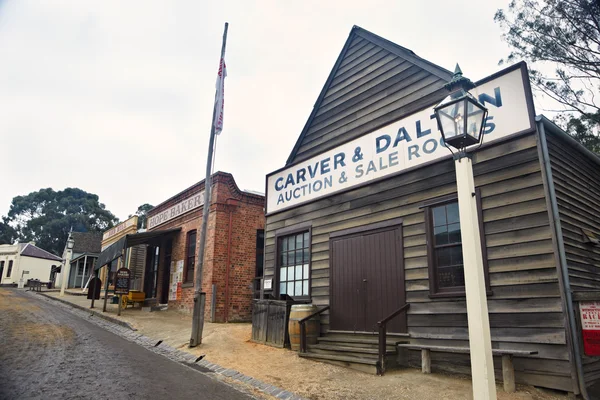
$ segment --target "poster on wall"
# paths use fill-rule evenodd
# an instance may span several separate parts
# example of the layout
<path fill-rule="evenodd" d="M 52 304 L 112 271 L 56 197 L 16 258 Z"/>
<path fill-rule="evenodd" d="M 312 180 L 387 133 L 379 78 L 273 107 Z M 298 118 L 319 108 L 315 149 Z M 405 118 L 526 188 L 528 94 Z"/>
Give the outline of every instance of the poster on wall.
<path fill-rule="evenodd" d="M 600 356 L 600 302 L 581 302 L 580 305 L 582 332 L 585 354 L 589 356 Z"/>
<path fill-rule="evenodd" d="M 170 265 L 170 275 L 169 296 L 169 301 L 175 301 L 176 299 L 176 291 L 177 287 L 176 280 L 176 265 L 174 261 L 172 261 Z"/>

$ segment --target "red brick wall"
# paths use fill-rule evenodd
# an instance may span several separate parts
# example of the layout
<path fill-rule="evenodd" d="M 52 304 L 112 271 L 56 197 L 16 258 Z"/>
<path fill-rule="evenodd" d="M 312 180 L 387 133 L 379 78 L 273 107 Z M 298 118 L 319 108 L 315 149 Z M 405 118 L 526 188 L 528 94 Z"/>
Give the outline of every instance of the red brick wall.
<path fill-rule="evenodd" d="M 264 197 L 239 191 L 231 174 L 217 173 L 213 177 L 212 199 L 207 234 L 203 271 L 203 290 L 206 294 L 206 303 L 205 318 L 210 321 L 212 301 L 212 286 L 216 284 L 215 322 L 251 320 L 252 291 L 251 287 L 256 271 L 256 234 L 258 229 L 264 229 Z M 181 231 L 173 237 L 172 261 L 186 260 L 186 233 L 196 228 L 199 248 L 201 222 L 203 209 L 199 208 L 152 229 L 162 230 L 180 227 Z M 169 301 L 169 305 L 185 312 L 192 312 L 194 290 L 193 283 L 183 284 L 181 298 L 176 301 Z M 158 206 L 149 213 L 150 217 L 202 190 L 205 182 L 200 182 Z M 164 242 L 161 248 L 161 257 L 158 276 L 158 298 L 161 298 L 163 273 L 170 273 L 169 267 L 164 264 Z M 226 286 L 227 265 L 229 265 L 229 281 L 228 312 L 226 312 Z M 230 220 L 231 213 L 231 245 L 229 248 Z"/>

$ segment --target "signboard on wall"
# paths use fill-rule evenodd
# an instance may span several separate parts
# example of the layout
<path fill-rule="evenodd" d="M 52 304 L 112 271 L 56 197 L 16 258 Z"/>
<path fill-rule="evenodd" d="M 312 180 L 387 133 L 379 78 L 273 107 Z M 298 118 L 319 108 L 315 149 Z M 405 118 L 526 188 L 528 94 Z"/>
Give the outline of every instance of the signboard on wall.
<path fill-rule="evenodd" d="M 138 218 L 137 216 L 133 216 L 127 220 L 108 230 L 103 233 L 102 241 L 103 240 L 104 241 L 111 238 L 119 233 L 124 231 L 128 228 L 135 226 L 137 227 Z"/>
<path fill-rule="evenodd" d="M 148 218 L 148 229 L 151 230 L 157 226 L 167 222 L 190 211 L 200 207 L 204 204 L 204 189 L 202 191 L 178 203 L 167 209 L 160 212 L 159 213 Z"/>
<path fill-rule="evenodd" d="M 580 308 L 582 331 L 584 350 L 585 354 L 589 356 L 600 356 L 600 302 L 580 302 Z"/>
<path fill-rule="evenodd" d="M 286 168 L 267 175 L 267 214 L 277 212 L 360 185 L 417 167 L 435 160 L 450 156 L 450 151 L 444 146 L 437 124 L 432 106 L 321 154 Z M 484 143 L 489 143 L 513 134 L 533 129 L 533 109 L 530 89 L 525 64 L 519 64 L 500 73 L 496 76 L 485 79 L 480 84 L 470 91 L 489 111 L 484 132 Z"/>

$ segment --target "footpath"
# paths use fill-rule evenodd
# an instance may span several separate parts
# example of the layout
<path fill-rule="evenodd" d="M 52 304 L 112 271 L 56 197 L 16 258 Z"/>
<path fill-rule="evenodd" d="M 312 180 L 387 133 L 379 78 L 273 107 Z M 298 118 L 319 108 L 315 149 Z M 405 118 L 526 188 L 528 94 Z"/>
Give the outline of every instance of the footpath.
<path fill-rule="evenodd" d="M 409 368 L 387 372 L 383 377 L 375 376 L 324 363 L 316 362 L 298 357 L 292 350 L 275 348 L 251 342 L 251 323 L 236 323 L 220 324 L 205 322 L 202 344 L 194 348 L 188 348 L 191 331 L 191 316 L 172 310 L 149 312 L 130 307 L 122 311 L 122 315 L 117 317 L 117 305 L 107 303 L 107 312 L 102 312 L 103 300 L 96 301 L 94 310 L 89 309 L 91 302 L 84 296 L 67 295 L 60 297 L 58 292 L 48 291 L 41 294 L 47 297 L 86 311 L 118 324 L 139 334 L 195 357 L 205 356 L 199 362 L 213 371 L 240 383 L 250 385 L 266 394 L 282 399 L 303 398 L 315 400 L 352 399 L 372 399 L 441 400 L 472 399 L 470 377 L 442 373 L 422 374 L 419 369 Z M 504 393 L 501 382 L 497 388 L 498 400 L 563 400 L 567 398 L 563 393 L 519 385 L 516 393 Z"/>

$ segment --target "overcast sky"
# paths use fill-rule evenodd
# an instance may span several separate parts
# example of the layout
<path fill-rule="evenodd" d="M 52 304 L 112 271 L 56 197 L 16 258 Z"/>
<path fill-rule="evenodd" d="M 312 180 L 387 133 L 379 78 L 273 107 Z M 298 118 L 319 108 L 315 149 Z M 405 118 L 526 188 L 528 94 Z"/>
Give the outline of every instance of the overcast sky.
<path fill-rule="evenodd" d="M 467 1 L 330 1 L 316 0 L 290 1 L 118 1 L 0 0 L 0 215 L 6 215 L 13 197 L 48 187 L 58 190 L 74 186 L 98 195 L 107 208 L 122 220 L 144 203 L 158 204 L 204 177 L 216 78 L 224 22 L 230 22 L 226 56 L 228 75 L 225 84 L 224 130 L 218 141 L 215 169 L 232 173 L 240 188 L 264 192 L 265 174 L 283 166 L 354 24 L 414 51 L 418 55 L 450 70 L 459 62 L 465 75 L 475 81 L 501 69 L 496 63 L 509 52 L 492 17 L 497 9 L 506 7 L 509 0 Z"/>

